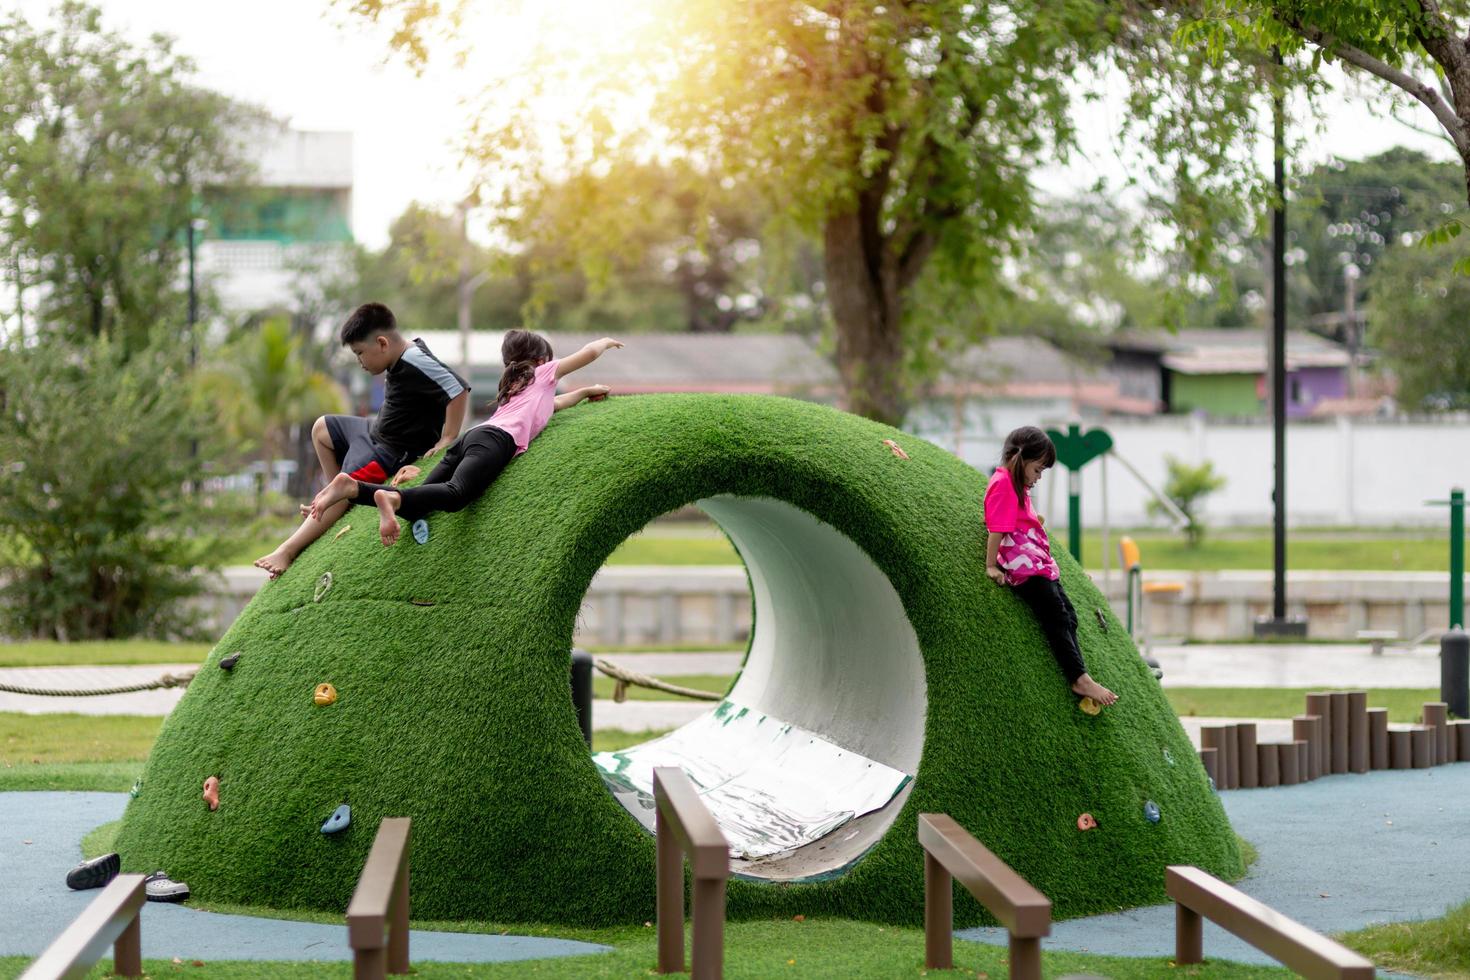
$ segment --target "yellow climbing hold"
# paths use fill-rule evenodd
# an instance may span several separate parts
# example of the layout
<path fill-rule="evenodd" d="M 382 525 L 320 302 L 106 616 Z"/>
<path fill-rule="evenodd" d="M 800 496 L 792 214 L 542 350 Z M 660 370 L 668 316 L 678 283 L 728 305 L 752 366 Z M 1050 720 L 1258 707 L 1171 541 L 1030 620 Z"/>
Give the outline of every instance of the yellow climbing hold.
<path fill-rule="evenodd" d="M 1084 713 L 1090 716 L 1098 716 L 1103 709 L 1093 698 L 1084 696 L 1079 701 L 1079 709 Z"/>
<path fill-rule="evenodd" d="M 315 702 L 318 706 L 327 706 L 332 704 L 336 701 L 338 696 L 336 690 L 332 684 L 328 683 L 323 683 L 316 687 L 313 698 Z"/>
<path fill-rule="evenodd" d="M 334 536 L 333 540 L 336 541 L 352 529 L 352 525 L 349 523 L 342 527 Z"/>

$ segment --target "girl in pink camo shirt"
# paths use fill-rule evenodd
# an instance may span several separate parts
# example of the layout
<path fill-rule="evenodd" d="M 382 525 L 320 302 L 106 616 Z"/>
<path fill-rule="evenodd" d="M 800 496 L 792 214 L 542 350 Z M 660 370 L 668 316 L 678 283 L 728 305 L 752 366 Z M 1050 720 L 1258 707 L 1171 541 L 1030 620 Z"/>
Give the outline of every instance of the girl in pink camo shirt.
<path fill-rule="evenodd" d="M 1012 431 L 1005 440 L 1001 462 L 990 479 L 984 498 L 984 515 L 987 527 L 986 568 L 988 576 L 998 584 L 1009 586 L 1030 606 L 1072 691 L 1103 706 L 1114 704 L 1118 696 L 1089 677 L 1077 641 L 1077 616 L 1060 584 L 1057 566 L 1051 555 L 1047 535 L 1031 501 L 1030 491 L 1043 472 L 1056 462 L 1055 448 L 1045 432 L 1031 425 Z"/>

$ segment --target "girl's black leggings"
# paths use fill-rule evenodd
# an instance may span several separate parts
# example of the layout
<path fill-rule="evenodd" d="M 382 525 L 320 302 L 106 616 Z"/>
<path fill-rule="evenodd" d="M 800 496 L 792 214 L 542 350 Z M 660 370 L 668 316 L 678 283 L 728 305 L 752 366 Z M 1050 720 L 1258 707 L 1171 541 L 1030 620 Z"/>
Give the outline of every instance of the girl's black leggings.
<path fill-rule="evenodd" d="M 515 456 L 516 448 L 513 438 L 501 428 L 482 424 L 469 430 L 446 449 L 444 457 L 436 464 L 422 484 L 407 489 L 360 482 L 355 504 L 375 507 L 374 494 L 378 489 L 400 493 L 402 500 L 398 516 L 410 522 L 433 511 L 453 512 L 463 509 L 482 495 Z"/>
<path fill-rule="evenodd" d="M 1032 609 L 1069 686 L 1087 671 L 1077 641 L 1078 622 L 1075 610 L 1059 582 L 1039 575 L 1025 579 L 1014 591 Z"/>

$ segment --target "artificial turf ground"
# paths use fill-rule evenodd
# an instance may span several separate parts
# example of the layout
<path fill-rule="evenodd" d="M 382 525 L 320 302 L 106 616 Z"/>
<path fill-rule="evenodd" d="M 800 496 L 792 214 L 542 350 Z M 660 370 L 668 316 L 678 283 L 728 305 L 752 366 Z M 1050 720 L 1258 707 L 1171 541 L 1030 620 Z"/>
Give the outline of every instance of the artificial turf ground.
<path fill-rule="evenodd" d="M 912 793 L 891 830 L 854 868 L 834 880 L 788 885 L 734 880 L 728 892 L 732 918 L 822 914 L 912 924 L 922 910 L 922 858 L 914 836 L 918 812 L 948 812 L 1051 898 L 1059 918 L 1162 900 L 1162 866 L 1189 862 L 1230 879 L 1242 871 L 1236 841 L 1181 726 L 1105 601 L 1072 561 L 1058 554 L 1090 669 L 1122 699 L 1097 719 L 1079 713 L 1027 608 L 984 575 L 983 475 L 936 447 L 888 427 L 809 403 L 766 397 L 667 395 L 620 398 L 558 414 L 530 450 L 472 508 L 430 517 L 430 540 L 382 549 L 367 520 L 340 539 L 330 532 L 260 593 L 219 643 L 161 732 L 116 842 L 128 870 L 170 869 L 207 901 L 337 910 L 345 905 L 380 817 L 414 817 L 414 912 L 430 918 L 610 925 L 645 920 L 653 914 L 653 842 L 606 792 L 578 734 L 566 687 L 566 652 L 590 579 L 617 545 L 659 515 L 716 493 L 770 497 L 803 509 L 847 536 L 886 574 L 904 605 L 924 659 L 928 704 L 923 755 Z M 344 800 L 352 805 L 353 827 L 335 837 L 319 834 L 320 823 Z M 211 813 L 200 800 L 200 785 L 212 774 L 221 778 L 221 808 Z M 318 708 L 310 695 L 323 681 L 335 684 L 341 700 Z M 957 923 L 984 921 L 968 897 L 956 903 Z M 213 666 L 234 651 L 244 655 L 232 673 Z M 1099 829 L 1080 833 L 1076 820 L 1093 813 Z M 1143 817 L 1148 799 L 1162 809 L 1157 825 Z M 896 439 L 911 458 L 899 459 L 882 440 Z"/>

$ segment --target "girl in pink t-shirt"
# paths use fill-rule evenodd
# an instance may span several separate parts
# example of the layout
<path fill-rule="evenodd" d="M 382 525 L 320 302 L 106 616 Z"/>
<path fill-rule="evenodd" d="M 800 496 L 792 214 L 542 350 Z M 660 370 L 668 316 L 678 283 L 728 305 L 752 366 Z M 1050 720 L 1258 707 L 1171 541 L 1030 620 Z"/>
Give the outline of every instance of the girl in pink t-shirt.
<path fill-rule="evenodd" d="M 400 469 L 393 485 L 369 484 L 340 473 L 313 501 L 309 510 L 314 518 L 338 501 L 353 498 L 357 504 L 376 506 L 380 514 L 380 536 L 385 547 L 395 543 L 400 534 L 399 518 L 412 521 L 432 511 L 459 511 L 480 497 L 514 458 L 525 451 L 533 439 L 543 430 L 553 412 L 575 405 L 585 399 L 600 400 L 610 392 L 606 385 L 590 385 L 558 396 L 555 390 L 559 379 L 591 363 L 610 349 L 625 346 L 609 337 L 587 344 L 574 354 L 556 361 L 547 339 L 524 329 L 507 332 L 501 348 L 505 368 L 500 381 L 495 411 L 488 420 L 467 430 L 449 448 L 420 486 L 398 489 L 397 481 L 415 476 L 421 471 L 413 465 Z"/>
<path fill-rule="evenodd" d="M 984 499 L 984 516 L 987 529 L 986 572 L 998 584 L 1009 586 L 1032 610 L 1072 691 L 1103 706 L 1116 702 L 1116 695 L 1088 675 L 1077 641 L 1077 614 L 1062 588 L 1043 523 L 1032 505 L 1030 490 L 1056 459 L 1055 447 L 1042 429 L 1026 425 L 1011 432 L 1005 440 L 1001 462 L 989 480 Z"/>

